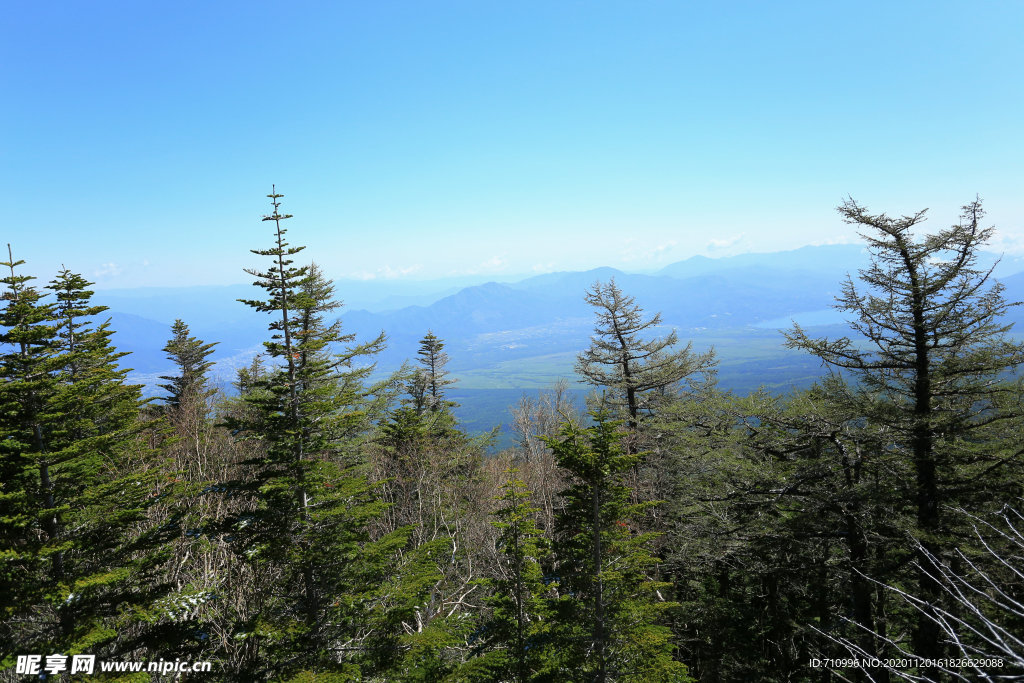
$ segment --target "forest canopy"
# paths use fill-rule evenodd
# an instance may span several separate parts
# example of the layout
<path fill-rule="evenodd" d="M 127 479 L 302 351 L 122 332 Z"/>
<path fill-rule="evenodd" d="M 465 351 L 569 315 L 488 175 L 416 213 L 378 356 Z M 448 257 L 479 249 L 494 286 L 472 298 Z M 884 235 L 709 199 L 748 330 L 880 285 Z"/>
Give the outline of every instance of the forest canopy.
<path fill-rule="evenodd" d="M 262 351 L 238 371 L 231 391 L 219 390 L 209 376 L 216 339 L 198 339 L 181 318 L 171 327 L 163 350 L 176 371 L 162 377 L 160 398 L 144 399 L 86 278 L 65 268 L 41 287 L 11 250 L 3 266 L 0 355 L 0 676 L 69 674 L 73 656 L 92 656 L 97 677 L 118 678 L 105 662 L 209 661 L 211 669 L 188 679 L 235 681 L 820 681 L 973 680 L 1024 674 L 1024 564 L 1021 560 L 1024 465 L 1024 350 L 1004 316 L 1014 304 L 978 256 L 992 237 L 979 199 L 967 204 L 957 224 L 933 233 L 922 229 L 925 213 L 888 217 L 847 199 L 838 212 L 862 236 L 870 264 L 841 283 L 835 306 L 848 317 L 848 335 L 818 338 L 796 323 L 779 341 L 820 361 L 828 373 L 803 391 L 739 395 L 718 387 L 714 352 L 696 352 L 611 278 L 578 293 L 594 311 L 593 336 L 577 355 L 577 374 L 592 390 L 582 411 L 560 385 L 511 407 L 516 444 L 496 450 L 493 434 L 472 434 L 456 419 L 446 341 L 427 326 L 414 357 L 393 374 L 373 371 L 387 334 L 341 328 L 335 286 L 302 246 L 291 245 L 276 188 L 263 224 L 271 229 L 268 247 L 252 250 L 254 293 L 240 302 L 267 317 Z M 143 668 L 133 680 L 163 680 Z"/>

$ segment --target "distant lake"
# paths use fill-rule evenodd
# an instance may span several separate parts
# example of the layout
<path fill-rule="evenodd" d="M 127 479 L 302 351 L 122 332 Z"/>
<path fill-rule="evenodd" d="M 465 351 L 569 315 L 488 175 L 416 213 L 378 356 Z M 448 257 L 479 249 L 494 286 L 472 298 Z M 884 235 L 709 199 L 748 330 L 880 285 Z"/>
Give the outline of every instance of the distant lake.
<path fill-rule="evenodd" d="M 840 324 L 844 323 L 848 315 L 832 308 L 813 311 L 798 313 L 761 322 L 754 325 L 754 327 L 772 329 L 783 329 L 791 327 L 793 322 L 805 327 Z"/>

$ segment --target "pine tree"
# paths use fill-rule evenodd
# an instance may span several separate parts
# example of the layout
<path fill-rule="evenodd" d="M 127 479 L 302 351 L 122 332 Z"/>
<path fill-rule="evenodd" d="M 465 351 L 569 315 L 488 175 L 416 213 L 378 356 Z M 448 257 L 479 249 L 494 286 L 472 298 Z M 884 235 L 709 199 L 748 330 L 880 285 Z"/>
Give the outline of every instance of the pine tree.
<path fill-rule="evenodd" d="M 951 505 L 981 511 L 989 500 L 1020 495 L 1021 452 L 1010 433 L 1021 424 L 1020 388 L 999 380 L 1024 362 L 1024 346 L 1007 340 L 1009 325 L 1000 320 L 1007 308 L 1001 283 L 991 283 L 991 271 L 977 267 L 979 251 L 993 233 L 979 224 L 984 214 L 979 199 L 964 206 L 960 223 L 930 236 L 915 234 L 926 212 L 896 218 L 871 214 L 851 199 L 838 208 L 845 221 L 859 227 L 871 253 L 871 265 L 860 273 L 860 285 L 848 278 L 835 307 L 854 315 L 850 326 L 859 339 L 812 339 L 797 325 L 787 336 L 789 346 L 810 351 L 831 368 L 849 373 L 858 383 L 857 389 L 835 396 L 852 417 L 861 417 L 887 432 L 888 445 L 907 462 L 914 478 L 903 494 L 912 505 L 918 539 L 916 595 L 926 604 L 942 604 L 942 588 L 927 570 L 929 556 L 940 557 L 954 542 L 955 525 L 944 510 Z M 911 648 L 919 658 L 942 658 L 941 635 L 929 607 L 918 615 Z M 922 674 L 934 678 L 937 670 L 927 667 Z"/>
<path fill-rule="evenodd" d="M 217 342 L 206 343 L 190 335 L 188 326 L 181 319 L 176 319 L 171 329 L 173 335 L 163 349 L 169 359 L 175 363 L 179 374 L 171 376 L 160 376 L 169 383 L 157 385 L 169 393 L 164 402 L 172 409 L 201 402 L 205 402 L 214 391 L 207 388 L 207 374 L 214 362 L 207 360 Z"/>
<path fill-rule="evenodd" d="M 273 259 L 266 271 L 248 270 L 267 293 L 267 299 L 243 302 L 272 316 L 272 339 L 265 344 L 269 367 L 248 377 L 243 409 L 228 423 L 242 434 L 261 440 L 263 456 L 255 462 L 255 479 L 244 485 L 255 494 L 255 512 L 237 519 L 238 542 L 259 575 L 272 584 L 263 587 L 256 614 L 235 637 L 257 641 L 246 675 L 254 678 L 308 672 L 358 672 L 358 658 L 341 654 L 335 648 L 355 637 L 366 617 L 363 597 L 381 580 L 386 556 L 370 542 L 366 526 L 384 511 L 362 471 L 352 443 L 366 426 L 366 391 L 363 382 L 373 366 L 352 367 L 383 348 L 383 334 L 367 344 L 353 344 L 354 335 L 341 333 L 339 322 L 328 323 L 324 317 L 341 305 L 333 301 L 333 286 L 315 266 L 293 267 L 291 258 L 303 248 L 289 246 L 280 222 L 290 217 L 279 212 L 281 194 L 270 194 L 274 212 L 263 219 L 275 223 L 275 246 L 253 252 Z M 390 547 L 397 541 L 391 536 L 379 542 Z"/>
<path fill-rule="evenodd" d="M 597 281 L 585 295 L 585 301 L 596 309 L 597 323 L 588 349 L 577 357 L 576 370 L 588 383 L 607 388 L 612 392 L 615 404 L 623 407 L 629 430 L 636 430 L 644 414 L 653 410 L 661 393 L 673 385 L 696 373 L 706 373 L 714 363 L 713 352 L 694 354 L 690 343 L 681 349 L 673 350 L 679 339 L 674 330 L 663 338 L 649 338 L 661 323 L 660 313 L 648 318 L 633 297 L 625 295 L 612 279 L 606 284 Z"/>
<path fill-rule="evenodd" d="M 0 316 L 0 343 L 5 348 L 0 360 L 0 405 L 2 420 L 0 435 L 0 528 L 1 558 L 0 605 L 3 609 L 3 641 L 12 644 L 11 652 L 48 639 L 50 634 L 41 626 L 36 629 L 14 627 L 16 619 L 26 619 L 34 606 L 43 602 L 49 578 L 64 577 L 64 561 L 61 553 L 54 553 L 48 562 L 44 559 L 45 537 L 56 538 L 59 532 L 59 519 L 54 511 L 55 501 L 44 430 L 51 420 L 49 406 L 57 391 L 56 370 L 58 366 L 52 355 L 57 333 L 52 304 L 43 304 L 41 292 L 28 284 L 34 278 L 16 273 L 16 268 L 25 262 L 10 259 L 0 265 L 11 272 L 1 280 L 7 288 L 2 294 L 6 305 Z M 11 665 L 5 659 L 0 665 Z"/>
<path fill-rule="evenodd" d="M 172 336 L 163 349 L 177 367 L 178 374 L 160 377 L 169 383 L 158 385 L 169 393 L 163 400 L 165 404 L 163 412 L 175 436 L 164 446 L 175 455 L 175 470 L 187 481 L 201 490 L 214 484 L 209 478 L 210 454 L 219 436 L 224 436 L 209 419 L 211 410 L 210 400 L 216 391 L 208 386 L 208 373 L 213 363 L 207 359 L 216 343 L 206 343 L 190 335 L 188 326 L 178 318 L 172 326 Z M 205 502 L 198 507 L 206 507 Z"/>
<path fill-rule="evenodd" d="M 418 369 L 405 384 L 409 396 L 378 428 L 373 449 L 376 476 L 382 479 L 382 492 L 390 506 L 383 527 L 387 531 L 406 527 L 411 535 L 401 569 L 390 592 L 403 592 L 389 617 L 403 635 L 392 640 L 389 657 L 397 663 L 388 680 L 425 681 L 441 680 L 458 669 L 463 676 L 462 662 L 469 656 L 471 627 L 475 620 L 469 596 L 479 595 L 481 563 L 478 556 L 481 539 L 491 532 L 486 514 L 473 514 L 480 502 L 473 496 L 481 484 L 482 453 L 487 444 L 487 438 L 471 438 L 458 428 L 442 389 L 445 385 L 443 344 L 430 333 L 422 346 L 424 367 Z M 434 378 L 436 393 L 429 391 Z"/>
<path fill-rule="evenodd" d="M 57 304 L 42 304 L 39 292 L 25 284 L 31 279 L 16 274 L 13 258 L 4 264 L 10 271 L 2 324 L 6 331 L 0 341 L 7 349 L 2 358 L 0 438 L 4 474 L 5 536 L 5 565 L 13 569 L 15 594 L 3 598 L 5 613 L 20 624 L 9 640 L 18 652 L 112 652 L 146 642 L 148 629 L 127 615 L 148 613 L 164 588 L 155 577 L 166 535 L 160 526 L 148 530 L 147 510 L 167 489 L 147 460 L 147 452 L 139 440 L 140 387 L 124 384 L 127 370 L 116 367 L 123 355 L 112 348 L 108 323 L 94 326 L 93 317 L 105 309 L 91 305 L 87 280 L 64 269 L 48 288 L 56 294 Z"/>
<path fill-rule="evenodd" d="M 395 452 L 401 451 L 408 454 L 423 450 L 429 442 L 444 439 L 464 440 L 462 435 L 456 427 L 456 419 L 450 410 L 459 404 L 445 398 L 445 387 L 455 384 L 455 380 L 447 379 L 448 372 L 444 369 L 449 360 L 448 354 L 443 351 L 444 342 L 430 331 L 420 340 L 416 359 L 420 366 L 409 372 L 404 367 L 400 374 L 406 375 L 405 390 L 408 398 L 402 399 L 402 405 L 393 411 L 388 425 L 384 427 L 383 435 L 390 448 Z M 420 437 L 426 435 L 431 437 L 425 441 Z"/>
<path fill-rule="evenodd" d="M 420 347 L 417 352 L 418 360 L 422 367 L 418 370 L 410 387 L 410 394 L 414 389 L 417 393 L 413 394 L 414 405 L 419 413 L 425 410 L 435 413 L 456 406 L 454 402 L 445 400 L 445 387 L 454 384 L 456 380 L 446 379 L 449 373 L 444 369 L 450 358 L 444 350 L 444 342 L 429 331 L 420 342 Z"/>
<path fill-rule="evenodd" d="M 257 353 L 253 358 L 248 367 L 239 368 L 236 373 L 236 380 L 233 384 L 239 395 L 243 396 L 256 387 L 263 378 L 265 366 L 263 356 Z"/>
<path fill-rule="evenodd" d="M 234 612 L 247 568 L 234 553 L 223 522 L 249 503 L 233 489 L 227 497 L 222 483 L 230 478 L 246 455 L 215 417 L 216 413 L 232 409 L 232 402 L 225 401 L 217 405 L 211 400 L 215 390 L 209 386 L 208 372 L 213 363 L 207 360 L 215 344 L 208 344 L 190 335 L 188 325 L 177 319 L 172 327 L 172 337 L 163 348 L 177 368 L 177 374 L 161 377 L 169 383 L 160 386 L 169 393 L 162 406 L 152 408 L 152 412 L 160 418 L 161 428 L 150 434 L 168 461 L 168 469 L 175 484 L 175 495 L 162 501 L 160 506 L 173 514 L 178 532 L 171 542 L 170 551 L 177 560 L 164 566 L 165 575 L 174 583 L 174 589 L 158 604 L 164 624 L 164 649 L 186 658 L 215 660 L 226 671 L 235 671 L 233 642 L 223 636 L 240 617 Z"/>
<path fill-rule="evenodd" d="M 630 491 L 622 482 L 624 472 L 635 466 L 642 456 L 622 452 L 618 423 L 609 420 L 606 414 L 594 413 L 595 424 L 584 430 L 570 424 L 564 428 L 561 440 L 548 440 L 560 466 L 571 476 L 570 485 L 563 492 L 565 506 L 556 520 L 556 559 L 560 594 L 554 626 L 556 655 L 550 679 L 604 683 L 608 681 L 690 681 L 686 666 L 673 659 L 669 628 L 657 624 L 676 603 L 661 601 L 658 591 L 667 585 L 648 578 L 657 562 L 648 548 L 654 534 L 632 532 L 630 523 L 648 504 L 630 504 Z"/>
<path fill-rule="evenodd" d="M 479 648 L 485 652 L 464 669 L 464 673 L 475 680 L 527 682 L 537 680 L 546 665 L 550 652 L 550 635 L 551 621 L 550 590 L 544 579 L 542 564 L 549 560 L 550 550 L 535 522 L 535 515 L 539 510 L 530 505 L 530 494 L 522 480 L 517 477 L 518 470 L 510 469 L 500 499 L 501 506 L 495 513 L 494 525 L 500 532 L 497 542 L 502 558 L 499 574 L 488 582 L 492 592 L 487 604 L 491 611 L 482 628 L 484 642 Z"/>
<path fill-rule="evenodd" d="M 448 360 L 443 341 L 430 332 L 421 340 L 418 360 L 423 366 L 408 374 L 404 367 L 399 374 L 406 376 L 405 387 L 407 395 L 379 427 L 376 438 L 380 451 L 382 469 L 380 476 L 389 478 L 386 487 L 394 508 L 390 514 L 401 524 L 414 524 L 417 528 L 414 537 L 419 541 L 423 540 L 421 536 L 435 538 L 439 527 L 446 527 L 457 511 L 451 508 L 460 496 L 456 488 L 476 466 L 481 445 L 458 428 L 451 410 L 457 403 L 445 399 L 444 388 L 455 382 L 446 378 L 445 366 Z"/>

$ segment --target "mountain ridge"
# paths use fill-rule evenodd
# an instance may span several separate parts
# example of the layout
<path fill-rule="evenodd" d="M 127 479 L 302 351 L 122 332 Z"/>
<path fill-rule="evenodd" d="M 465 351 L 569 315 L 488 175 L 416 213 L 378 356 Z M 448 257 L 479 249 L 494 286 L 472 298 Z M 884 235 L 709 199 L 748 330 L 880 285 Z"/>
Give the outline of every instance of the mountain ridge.
<path fill-rule="evenodd" d="M 347 309 L 340 315 L 345 330 L 366 339 L 384 330 L 389 339 L 388 347 L 378 358 L 380 372 L 388 371 L 415 357 L 418 341 L 430 330 L 445 341 L 451 360 L 449 368 L 467 390 L 494 388 L 533 390 L 561 376 L 572 376 L 574 357 L 588 345 L 595 313 L 582 298 L 593 282 L 611 278 L 649 314 L 662 313 L 660 336 L 675 328 L 683 342 L 693 340 L 696 349 L 718 348 L 721 380 L 735 390 L 751 390 L 760 382 L 783 388 L 790 379 L 798 384 L 813 380 L 818 370 L 794 352 L 784 349 L 777 329 L 796 317 L 823 325 L 834 325 L 839 316 L 829 310 L 847 272 L 867 255 L 859 245 L 825 245 L 763 255 L 748 254 L 718 259 L 692 257 L 650 273 L 631 273 L 609 267 L 531 275 L 515 282 L 488 281 L 423 299 L 424 303 L 387 310 Z M 97 292 L 96 302 L 110 306 L 117 346 L 132 353 L 123 364 L 135 368 L 134 376 L 149 385 L 172 368 L 161 350 L 170 334 L 169 321 L 181 317 L 198 337 L 218 344 L 213 357 L 225 376 L 261 349 L 261 341 L 266 338 L 266 317 L 233 300 L 256 295 L 252 287 L 231 286 L 214 288 L 184 288 L 180 298 L 174 288 L 159 288 L 156 292 L 114 295 L 109 292 Z M 1024 271 L 1002 277 L 1008 299 L 1024 299 Z M 1007 322 L 1024 323 L 1024 310 L 1013 308 Z M 339 298 L 345 299 L 344 283 L 339 283 Z M 996 255 L 987 254 L 984 261 L 992 263 Z"/>

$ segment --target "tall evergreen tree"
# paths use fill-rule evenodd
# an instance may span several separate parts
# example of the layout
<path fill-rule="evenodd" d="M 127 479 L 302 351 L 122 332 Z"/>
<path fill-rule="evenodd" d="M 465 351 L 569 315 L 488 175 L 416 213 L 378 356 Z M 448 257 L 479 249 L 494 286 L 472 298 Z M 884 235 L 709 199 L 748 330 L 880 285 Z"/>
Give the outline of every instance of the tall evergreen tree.
<path fill-rule="evenodd" d="M 19 652 L 123 652 L 145 642 L 146 629 L 128 615 L 149 613 L 163 589 L 154 572 L 159 563 L 163 532 L 159 526 L 148 533 L 147 508 L 167 492 L 139 439 L 140 387 L 124 384 L 126 370 L 116 367 L 121 356 L 110 344 L 110 328 L 91 319 L 105 309 L 89 305 L 88 281 L 64 269 L 48 287 L 56 296 L 56 305 L 42 304 L 40 294 L 14 269 L 22 263 L 10 260 L 3 265 L 10 269 L 0 343 L 7 347 L 2 357 L 0 438 L 4 475 L 4 563 L 13 576 L 15 592 L 4 597 L 6 624 L 18 623 L 9 640 Z"/>
<path fill-rule="evenodd" d="M 260 440 L 263 454 L 255 463 L 255 477 L 246 485 L 255 495 L 255 511 L 237 522 L 239 544 L 266 585 L 258 600 L 258 610 L 236 637 L 257 641 L 246 675 L 254 679 L 308 672 L 335 672 L 355 676 L 360 664 L 341 645 L 354 639 L 366 618 L 364 598 L 381 579 L 386 555 L 370 541 L 366 525 L 383 511 L 383 504 L 375 499 L 373 486 L 366 480 L 351 444 L 365 424 L 366 389 L 362 382 L 373 366 L 353 367 L 355 362 L 372 356 L 384 346 L 383 335 L 365 344 L 353 344 L 354 335 L 341 333 L 339 322 L 328 323 L 324 317 L 340 305 L 333 301 L 333 286 L 315 266 L 294 267 L 292 257 L 303 249 L 287 244 L 281 222 L 291 216 L 279 213 L 281 194 L 271 193 L 273 213 L 263 219 L 275 223 L 274 247 L 253 252 L 272 259 L 268 270 L 249 270 L 268 298 L 243 302 L 271 316 L 271 340 L 264 343 L 270 363 L 264 373 L 251 376 L 243 399 L 247 407 L 228 422 L 241 433 Z M 391 548 L 397 540 L 389 537 L 380 542 Z"/>
<path fill-rule="evenodd" d="M 560 465 L 571 477 L 569 487 L 563 491 L 565 506 L 556 521 L 556 546 L 557 574 L 561 592 L 554 627 L 556 648 L 549 680 L 601 683 L 608 681 L 690 681 L 686 666 L 673 659 L 669 628 L 658 624 L 675 604 L 660 599 L 659 590 L 667 585 L 649 578 L 657 561 L 648 549 L 653 533 L 635 533 L 629 526 L 642 509 L 653 503 L 632 504 L 628 487 L 622 483 L 623 473 L 635 466 L 641 455 L 622 452 L 618 423 L 597 412 L 594 425 L 584 430 L 567 424 L 560 440 L 548 440 Z"/>
<path fill-rule="evenodd" d="M 470 438 L 458 428 L 451 410 L 455 403 L 445 399 L 444 388 L 455 382 L 446 378 L 444 367 L 449 357 L 443 350 L 444 342 L 429 332 L 421 341 L 418 361 L 423 365 L 410 373 L 399 371 L 407 377 L 405 384 L 407 396 L 379 427 L 376 436 L 384 471 L 379 474 L 388 478 L 386 487 L 394 508 L 390 514 L 402 524 L 413 523 L 417 528 L 414 536 L 422 541 L 424 537 L 436 538 L 438 526 L 448 526 L 443 520 L 455 516 L 459 493 L 453 489 L 475 468 L 479 458 L 480 442 Z M 436 486 L 446 491 L 432 490 Z"/>
<path fill-rule="evenodd" d="M 653 410 L 661 393 L 691 375 L 708 371 L 715 360 L 712 352 L 694 354 L 690 343 L 681 349 L 673 349 L 679 338 L 674 330 L 662 338 L 650 338 L 662 321 L 660 313 L 648 318 L 634 298 L 623 293 L 612 278 L 607 284 L 597 281 L 585 295 L 586 302 L 595 308 L 597 321 L 589 348 L 577 357 L 576 370 L 588 383 L 611 390 L 615 403 L 624 409 L 624 416 L 630 429 L 635 430 L 644 414 Z"/>
<path fill-rule="evenodd" d="M 535 522 L 536 508 L 530 505 L 530 494 L 515 468 L 507 471 L 509 478 L 503 487 L 494 525 L 501 532 L 497 540 L 502 559 L 498 575 L 489 581 L 492 593 L 487 603 L 491 611 L 482 628 L 484 642 L 479 648 L 484 652 L 463 671 L 474 680 L 528 682 L 540 679 L 550 657 L 551 592 L 544 580 L 542 563 L 548 562 L 550 550 Z"/>
<path fill-rule="evenodd" d="M 383 479 L 382 492 L 390 505 L 383 527 L 387 530 L 408 526 L 412 534 L 396 585 L 404 585 L 405 598 L 395 604 L 394 615 L 405 635 L 392 641 L 391 657 L 399 666 L 388 674 L 396 681 L 438 681 L 458 670 L 467 676 L 461 665 L 470 653 L 469 637 L 475 614 L 468 596 L 480 595 L 481 567 L 480 549 L 491 532 L 478 492 L 483 484 L 481 472 L 487 438 L 471 438 L 458 428 L 443 390 L 451 381 L 445 379 L 443 343 L 431 333 L 421 343 L 421 365 L 404 384 L 409 395 L 377 429 L 373 452 L 376 476 Z"/>
<path fill-rule="evenodd" d="M 166 613 L 165 639 L 167 649 L 185 658 L 214 660 L 225 671 L 235 671 L 236 643 L 223 635 L 240 616 L 234 612 L 248 567 L 235 553 L 221 524 L 250 503 L 242 496 L 223 496 L 222 482 L 231 479 L 240 461 L 247 459 L 242 447 L 214 417 L 216 413 L 232 410 L 234 403 L 227 401 L 217 404 L 210 400 L 216 391 L 209 386 L 208 372 L 212 364 L 207 358 L 216 344 L 206 343 L 190 335 L 188 326 L 177 319 L 172 327 L 172 337 L 163 348 L 178 373 L 161 377 L 169 383 L 160 386 L 170 394 L 163 398 L 165 405 L 152 411 L 161 417 L 161 429 L 150 434 L 168 460 L 168 470 L 176 485 L 175 496 L 160 504 L 173 512 L 179 531 L 169 549 L 181 561 L 168 563 L 164 569 L 175 589 L 160 602 Z"/>
<path fill-rule="evenodd" d="M 42 603 L 47 592 L 48 577 L 64 577 L 64 556 L 57 551 L 47 563 L 43 551 L 46 546 L 45 537 L 56 538 L 59 533 L 59 519 L 56 513 L 50 459 L 46 458 L 45 429 L 52 420 L 49 407 L 57 391 L 56 370 L 59 364 L 52 355 L 57 333 L 52 304 L 43 303 L 41 292 L 28 284 L 34 278 L 16 273 L 16 268 L 24 264 L 10 256 L 1 266 L 10 270 L 1 281 L 7 287 L 2 296 L 6 304 L 0 316 L 0 341 L 4 352 L 1 358 L 0 408 L 3 422 L 0 443 L 0 531 L 2 570 L 0 585 L 0 603 L 3 609 L 3 641 L 13 644 L 12 651 L 48 640 L 48 626 L 14 628 L 17 619 L 28 619 L 34 606 Z M 10 660 L 4 660 L 0 666 L 10 666 Z"/>
<path fill-rule="evenodd" d="M 920 548 L 917 553 L 917 596 L 927 605 L 942 604 L 942 588 L 928 569 L 929 556 L 940 557 L 954 544 L 955 523 L 944 510 L 949 504 L 980 511 L 992 499 L 1020 495 L 1021 450 L 1005 429 L 1019 423 L 1021 387 L 999 381 L 1007 372 L 1024 364 L 1024 347 L 1007 339 L 1009 325 L 1000 319 L 1008 307 L 1001 284 L 991 282 L 991 271 L 978 268 L 979 251 L 993 233 L 979 224 L 984 214 L 979 199 L 964 206 L 961 223 L 931 235 L 916 234 L 926 212 L 896 218 L 871 214 L 851 199 L 838 208 L 843 219 L 861 229 L 871 255 L 871 265 L 860 273 L 860 284 L 848 278 L 835 307 L 854 316 L 850 324 L 858 339 L 812 339 L 797 325 L 787 336 L 789 346 L 810 351 L 831 368 L 849 373 L 859 384 L 833 397 L 853 416 L 865 418 L 888 432 L 888 442 L 909 464 L 914 476 L 904 495 L 912 505 Z M 928 659 L 942 658 L 942 638 L 933 615 L 927 607 L 919 614 L 910 646 L 916 655 Z M 939 674 L 927 666 L 922 674 L 932 679 Z"/>
<path fill-rule="evenodd" d="M 217 342 L 206 343 L 190 335 L 189 327 L 180 319 L 176 319 L 171 329 L 173 335 L 163 349 L 169 359 L 175 363 L 178 374 L 171 376 L 160 376 L 169 383 L 158 386 L 168 392 L 168 396 L 164 399 L 167 405 L 173 409 L 200 401 L 204 401 L 213 393 L 207 386 L 208 380 L 207 373 L 213 365 L 212 361 L 207 360 Z"/>
<path fill-rule="evenodd" d="M 420 347 L 417 353 L 419 362 L 422 367 L 418 369 L 413 387 L 421 392 L 421 396 L 413 396 L 418 411 L 425 409 L 435 413 L 454 406 L 453 402 L 445 400 L 445 387 L 454 384 L 455 380 L 447 379 L 448 373 L 445 369 L 450 357 L 444 350 L 444 342 L 429 331 L 420 342 Z"/>

